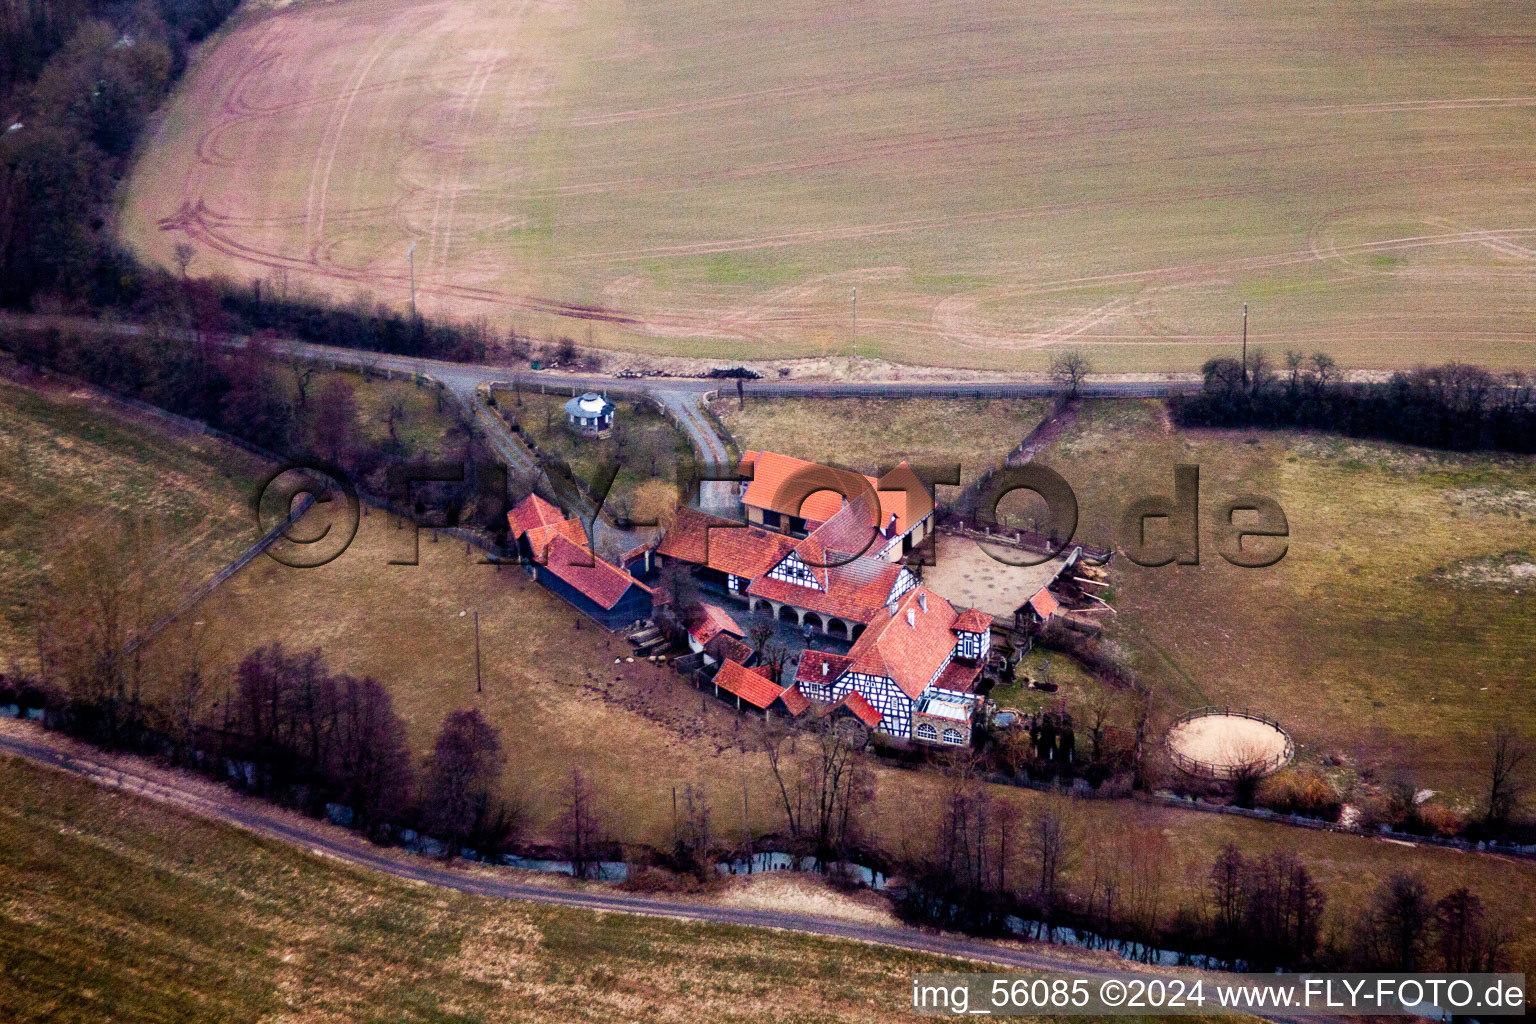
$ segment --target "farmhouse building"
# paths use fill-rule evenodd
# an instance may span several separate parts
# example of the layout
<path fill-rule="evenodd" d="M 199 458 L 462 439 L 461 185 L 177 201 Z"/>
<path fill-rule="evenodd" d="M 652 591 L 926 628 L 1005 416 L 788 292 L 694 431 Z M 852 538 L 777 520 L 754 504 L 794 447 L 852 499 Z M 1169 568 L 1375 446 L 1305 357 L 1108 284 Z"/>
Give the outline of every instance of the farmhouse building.
<path fill-rule="evenodd" d="M 651 617 L 654 591 L 620 568 L 593 555 L 579 520 L 561 518 L 560 510 L 535 494 L 518 503 L 508 514 L 511 533 L 531 577 L 610 630 Z"/>
<path fill-rule="evenodd" d="M 959 747 L 970 742 L 972 714 L 981 701 L 973 689 L 990 651 L 991 617 L 974 608 L 956 609 L 946 598 L 922 585 L 901 560 L 910 544 L 921 539 L 932 520 L 933 500 L 905 462 L 880 480 L 764 452 L 750 452 L 744 462 L 753 472 L 742 494 L 746 524 L 684 507 L 654 551 L 658 564 L 670 559 L 695 566 L 696 574 L 755 611 L 766 607 L 776 617 L 853 642 L 847 656 L 807 649 L 801 653 L 792 689 L 830 714 L 848 714 L 890 736 Z M 748 705 L 763 708 L 785 696 L 775 682 L 748 680 L 726 660 L 716 685 Z M 699 645 L 737 639 L 721 623 L 729 618 L 721 608 L 707 605 L 703 620 L 693 628 L 714 638 L 694 637 Z"/>
<path fill-rule="evenodd" d="M 568 427 L 575 432 L 584 436 L 599 437 L 607 435 L 612 429 L 616 405 L 605 396 L 593 391 L 574 397 L 565 403 L 564 410 Z"/>
<path fill-rule="evenodd" d="M 856 692 L 879 716 L 878 728 L 889 735 L 951 745 L 969 743 L 971 716 L 981 699 L 972 691 L 990 650 L 990 620 L 973 608 L 958 613 L 946 599 L 920 585 L 911 589 L 864 631 L 845 657 L 806 650 L 797 668 L 796 683 L 808 699 L 830 705 Z"/>
<path fill-rule="evenodd" d="M 929 534 L 933 525 L 934 503 L 932 495 L 905 461 L 879 479 L 770 452 L 747 451 L 739 467 L 743 486 L 741 499 L 749 523 L 797 537 L 808 535 L 830 520 L 856 496 L 873 492 L 879 511 L 863 528 L 857 546 L 846 550 L 896 562 Z"/>
<path fill-rule="evenodd" d="M 556 536 L 562 536 L 573 544 L 585 545 L 587 541 L 585 530 L 579 520 L 567 518 L 561 510 L 536 494 L 532 494 L 516 504 L 508 514 L 510 533 L 521 557 L 526 561 L 544 562 L 550 541 Z"/>

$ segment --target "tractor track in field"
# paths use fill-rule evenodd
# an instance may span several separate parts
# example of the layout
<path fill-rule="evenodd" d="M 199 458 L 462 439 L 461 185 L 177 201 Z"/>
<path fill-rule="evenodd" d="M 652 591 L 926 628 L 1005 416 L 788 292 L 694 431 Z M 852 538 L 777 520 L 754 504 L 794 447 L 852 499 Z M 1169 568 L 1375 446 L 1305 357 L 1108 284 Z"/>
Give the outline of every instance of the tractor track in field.
<path fill-rule="evenodd" d="M 509 271 L 486 234 L 526 224 L 518 205 L 581 195 L 683 189 L 760 178 L 790 179 L 848 165 L 970 158 L 1027 147 L 1029 169 L 1045 171 L 1077 142 L 1157 131 L 1282 123 L 1294 126 L 1290 142 L 1246 138 L 1243 129 L 1200 150 L 1203 160 L 1264 161 L 1268 152 L 1326 148 L 1309 123 L 1438 112 L 1536 109 L 1536 98 L 1516 85 L 1467 86 L 1465 95 L 1331 103 L 1257 95 L 1204 110 L 1169 108 L 1045 113 L 1046 106 L 1026 106 L 1024 117 L 986 118 L 932 131 L 906 119 L 853 144 L 797 134 L 789 143 L 811 142 L 809 154 L 753 160 L 761 152 L 733 140 L 708 167 L 624 176 L 602 152 L 580 169 L 598 180 L 544 186 L 476 157 L 476 129 L 528 139 L 539 124 L 573 135 L 634 122 L 657 122 L 664 133 L 691 118 L 804 101 L 967 86 L 976 80 L 1048 81 L 1119 62 L 1208 60 L 1212 46 L 1180 43 L 1110 59 L 1096 51 L 1017 52 L 951 63 L 877 64 L 780 84 L 660 97 L 674 102 L 618 103 L 566 117 L 543 100 L 539 63 L 509 43 L 459 49 L 446 61 L 404 63 L 397 42 L 422 30 L 464 30 L 449 5 L 382 5 L 366 35 L 360 26 L 263 13 L 247 27 L 245 49 L 203 71 L 212 125 L 196 139 L 178 209 L 157 223 L 236 265 L 288 272 L 360 293 L 403 293 L 413 283 L 403 256 L 356 245 L 382 225 L 422 245 L 416 257 L 415 291 L 456 311 L 511 310 L 612 325 L 655 338 L 718 338 L 760 345 L 841 331 L 843 317 L 813 288 L 796 308 L 759 297 L 713 303 L 707 293 L 634 304 L 567 301 Z M 1524 261 L 1529 227 L 1491 227 L 1341 245 L 1311 236 L 1306 249 L 1041 280 L 1038 267 L 1006 258 L 991 269 L 994 281 L 954 295 L 904 295 L 895 313 L 875 307 L 859 322 L 921 344 L 931 339 L 969 349 L 998 351 L 1070 345 L 1204 345 L 1225 335 L 1193 332 L 1158 314 L 1156 292 L 1231 285 L 1224 277 L 1320 263 L 1346 279 L 1372 272 L 1363 257 L 1417 248 L 1473 244 L 1506 259 Z M 1125 215 L 1124 211 L 1257 201 L 1298 191 L 1355 190 L 1384 179 L 1407 182 L 1515 176 L 1529 167 L 1515 155 L 1506 159 L 1425 161 L 1187 185 L 1148 184 L 1118 193 L 944 215 L 885 218 L 769 233 L 549 254 L 548 262 L 589 276 L 640 262 L 824 246 L 881 246 L 884 238 L 961 233 L 982 225 Z M 219 188 L 219 180 L 251 170 L 253 140 L 274 137 L 265 124 L 243 139 L 242 128 L 299 118 L 324 129 L 310 151 L 302 209 L 261 216 Z M 424 92 L 431 98 L 397 118 L 409 154 L 427 159 L 394 167 L 395 198 L 350 207 L 342 186 L 365 107 Z M 873 46 L 883 30 L 846 15 L 825 14 L 758 19 L 752 25 L 581 56 L 587 62 L 638 60 L 835 23 Z M 1533 34 L 1468 32 L 1431 42 L 1394 38 L 1370 49 L 1409 52 L 1436 45 L 1479 53 L 1533 47 Z M 1536 266 L 1432 266 L 1398 270 L 1397 275 L 1444 283 L 1527 280 Z M 1091 289 L 1123 290 L 1022 326 L 1003 308 L 1041 296 Z M 939 22 L 893 26 L 895 39 L 969 48 L 985 26 Z M 1393 330 L 1391 316 L 1364 316 L 1349 339 L 1366 344 L 1447 334 Z M 355 39 L 355 49 L 324 48 L 319 80 L 297 64 L 317 27 Z M 1461 336 L 1529 345 L 1536 334 L 1517 327 L 1503 331 L 1456 331 Z M 1215 44 L 1227 60 L 1268 51 L 1261 39 L 1230 39 Z M 1329 55 L 1363 52 L 1354 40 L 1324 36 L 1308 44 Z M 515 108 L 476 118 L 482 101 L 498 93 Z M 516 40 L 531 8 L 525 1 L 503 22 Z M 302 245 L 284 246 L 283 236 L 302 235 Z M 1273 337 L 1301 341 L 1305 329 Z M 1095 155 L 1084 171 L 1112 162 Z"/>

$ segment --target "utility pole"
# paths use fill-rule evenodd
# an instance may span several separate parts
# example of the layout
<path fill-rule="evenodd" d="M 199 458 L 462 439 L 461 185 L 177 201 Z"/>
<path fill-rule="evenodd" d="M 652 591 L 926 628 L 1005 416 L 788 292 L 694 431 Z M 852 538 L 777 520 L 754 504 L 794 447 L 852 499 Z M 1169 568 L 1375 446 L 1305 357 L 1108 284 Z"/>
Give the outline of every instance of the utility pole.
<path fill-rule="evenodd" d="M 751 875 L 753 866 L 753 854 L 749 816 L 747 783 L 744 773 L 742 777 L 743 799 L 743 814 L 744 848 L 747 864 L 747 873 Z"/>
<path fill-rule="evenodd" d="M 417 244 L 414 240 L 409 247 L 408 252 L 408 258 L 410 265 L 410 301 L 412 321 L 414 322 L 416 318 L 416 291 L 414 271 L 414 254 Z"/>
<path fill-rule="evenodd" d="M 478 609 L 474 613 L 475 649 L 476 681 L 476 690 L 477 694 L 482 692 L 481 658 L 480 649 L 480 634 L 478 622 Z"/>
<path fill-rule="evenodd" d="M 853 358 L 857 359 L 857 287 L 853 286 L 851 295 Z"/>
<path fill-rule="evenodd" d="M 1242 370 L 1245 386 L 1248 380 L 1246 370 L 1246 354 L 1248 330 L 1248 304 L 1244 301 L 1243 308 L 1242 360 Z"/>

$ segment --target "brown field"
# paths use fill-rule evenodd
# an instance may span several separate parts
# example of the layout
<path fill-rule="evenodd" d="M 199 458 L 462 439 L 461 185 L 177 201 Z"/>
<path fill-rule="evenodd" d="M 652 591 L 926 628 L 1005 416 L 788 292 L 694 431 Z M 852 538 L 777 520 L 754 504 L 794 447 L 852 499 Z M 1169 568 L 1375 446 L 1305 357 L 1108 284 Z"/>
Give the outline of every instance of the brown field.
<path fill-rule="evenodd" d="M 422 539 L 419 567 L 384 564 L 407 548 L 406 535 L 377 512 L 363 520 L 357 541 L 341 558 L 320 569 L 292 570 L 261 559 L 155 642 L 150 661 L 182 657 L 199 631 L 207 670 L 220 672 L 256 645 L 322 646 L 335 670 L 374 675 L 390 686 L 416 751 L 425 753 L 445 712 L 475 705 L 503 731 L 511 757 L 508 781 L 529 804 L 531 836 L 551 838 L 563 788 L 574 765 L 590 773 L 602 795 L 611 828 L 628 840 L 671 845 L 671 787 L 693 784 L 707 792 L 726 836 L 739 829 L 745 787 L 754 835 L 776 832 L 783 826 L 765 757 L 741 751 L 751 740 L 751 722 L 686 686 L 672 672 L 639 662 L 612 664 L 629 650 L 514 569 L 477 565 L 460 544 Z M 1072 804 L 1083 847 L 1065 873 L 1071 884 L 1085 885 L 1093 857 L 1127 858 L 1150 843 L 1160 852 L 1170 899 L 1197 899 L 1214 853 L 1229 840 L 1251 851 L 1293 849 L 1306 858 L 1335 893 L 1334 911 L 1342 920 L 1388 871 L 1410 868 L 1424 873 L 1437 893 L 1457 882 L 1471 885 L 1525 926 L 1513 954 L 1519 963 L 1536 964 L 1536 865 L 1289 828 L 1253 821 L 1110 801 Z M 897 852 L 917 852 L 932 834 L 945 780 L 935 773 L 879 768 L 868 826 L 876 841 Z M 485 689 L 475 694 L 471 611 L 480 610 Z M 998 786 L 997 795 L 1028 809 L 1044 798 L 1033 791 Z M 1072 678 L 1053 669 L 1045 674 L 1069 683 Z"/>
<path fill-rule="evenodd" d="M 413 242 L 418 303 L 430 315 L 479 316 L 628 351 L 728 358 L 847 354 L 852 345 L 851 289 L 858 288 L 859 353 L 899 362 L 983 368 L 1040 368 L 1060 346 L 1081 346 L 1106 370 L 1190 369 L 1235 340 L 1241 303 L 1252 303 L 1252 339 L 1276 348 L 1329 349 L 1344 365 L 1390 367 L 1452 357 L 1503 367 L 1536 365 L 1528 299 L 1536 247 L 1529 197 L 1536 170 L 1529 71 L 1535 47 L 1522 8 L 1483 0 L 1192 7 L 1151 0 L 822 4 L 792 0 L 772 8 L 670 0 L 647 3 L 468 0 L 255 3 L 201 53 L 141 155 L 120 212 L 124 239 L 145 257 L 167 263 L 178 241 L 198 248 L 192 272 L 407 306 Z"/>

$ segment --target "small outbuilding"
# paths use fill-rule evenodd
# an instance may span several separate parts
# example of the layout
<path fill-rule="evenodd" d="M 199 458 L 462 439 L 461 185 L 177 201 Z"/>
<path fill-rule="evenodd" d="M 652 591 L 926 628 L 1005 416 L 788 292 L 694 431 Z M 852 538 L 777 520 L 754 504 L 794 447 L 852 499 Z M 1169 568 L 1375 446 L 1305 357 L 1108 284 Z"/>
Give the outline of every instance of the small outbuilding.
<path fill-rule="evenodd" d="M 616 405 L 605 396 L 594 391 L 570 399 L 564 407 L 568 427 L 579 435 L 594 437 L 606 436 L 612 430 Z"/>

